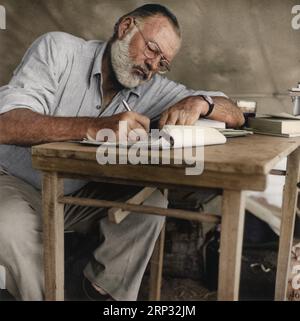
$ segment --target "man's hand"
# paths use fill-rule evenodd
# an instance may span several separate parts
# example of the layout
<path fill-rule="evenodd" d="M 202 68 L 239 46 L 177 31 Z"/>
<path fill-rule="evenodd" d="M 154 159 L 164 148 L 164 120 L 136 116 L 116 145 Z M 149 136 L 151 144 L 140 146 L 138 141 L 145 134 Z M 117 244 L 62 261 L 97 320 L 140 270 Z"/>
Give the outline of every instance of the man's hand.
<path fill-rule="evenodd" d="M 104 117 L 96 120 L 90 126 L 86 134 L 94 139 L 101 141 L 104 138 L 106 129 L 112 130 L 116 137 L 105 137 L 107 141 L 114 140 L 119 140 L 123 141 L 127 140 L 134 141 L 146 139 L 148 135 L 150 124 L 150 119 L 147 117 L 138 113 L 130 111 L 118 114 L 108 117 Z M 120 127 L 120 122 L 124 122 L 122 127 Z"/>
<path fill-rule="evenodd" d="M 159 126 L 161 129 L 165 124 L 182 125 L 193 125 L 201 116 L 205 115 L 208 111 L 208 103 L 200 96 L 192 96 L 184 99 L 174 105 L 167 110 L 162 114 L 160 119 Z M 243 125 L 245 120 L 243 114 L 239 108 L 229 99 L 224 97 L 213 97 L 214 104 L 214 108 L 211 114 L 206 118 L 210 119 L 225 122 L 228 127 L 232 128 L 239 127 Z"/>
<path fill-rule="evenodd" d="M 188 97 L 180 101 L 171 107 L 162 114 L 159 123 L 159 128 L 161 128 L 165 125 L 192 125 L 203 115 L 207 113 L 208 109 L 208 103 L 202 99 L 199 95 L 194 97 Z"/>
<path fill-rule="evenodd" d="M 25 108 L 23 109 L 16 109 L 0 115 L 0 144 L 6 144 L 24 146 L 30 146 L 50 142 L 55 142 L 71 140 L 81 140 L 86 137 L 88 133 L 92 138 L 96 138 L 97 133 L 102 129 L 111 129 L 116 135 L 118 140 L 119 126 L 119 121 L 126 121 L 126 128 L 129 135 L 129 139 L 135 141 L 139 138 L 143 139 L 143 135 L 148 135 L 150 119 L 145 116 L 134 112 L 127 112 L 107 117 L 96 118 L 88 117 L 59 117 L 43 115 L 34 112 Z M 127 140 L 127 136 L 121 138 Z"/>

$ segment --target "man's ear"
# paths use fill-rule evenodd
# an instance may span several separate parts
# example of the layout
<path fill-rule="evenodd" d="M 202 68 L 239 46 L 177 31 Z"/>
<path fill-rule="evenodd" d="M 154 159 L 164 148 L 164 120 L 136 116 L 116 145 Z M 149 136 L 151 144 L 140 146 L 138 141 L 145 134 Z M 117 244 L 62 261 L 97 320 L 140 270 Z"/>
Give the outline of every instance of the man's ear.
<path fill-rule="evenodd" d="M 133 26 L 134 22 L 132 17 L 125 17 L 120 23 L 118 29 L 118 39 L 121 40 L 124 38 L 131 29 Z"/>

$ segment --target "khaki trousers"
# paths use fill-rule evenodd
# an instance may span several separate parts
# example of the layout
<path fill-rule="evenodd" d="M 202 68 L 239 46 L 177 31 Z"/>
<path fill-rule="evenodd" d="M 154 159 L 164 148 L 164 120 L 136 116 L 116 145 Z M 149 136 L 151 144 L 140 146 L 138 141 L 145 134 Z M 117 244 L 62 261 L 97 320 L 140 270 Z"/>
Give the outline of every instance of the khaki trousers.
<path fill-rule="evenodd" d="M 119 224 L 110 223 L 107 218 L 107 211 L 103 209 L 68 205 L 65 209 L 65 229 L 85 233 L 92 227 L 96 226 L 101 236 L 102 242 L 94 252 L 92 261 L 88 263 L 83 272 L 88 279 L 103 288 L 116 300 L 136 300 L 143 275 L 164 222 L 165 218 L 160 216 L 131 213 L 124 221 Z M 6 289 L 19 300 L 43 300 L 44 295 L 42 228 L 42 211 L 41 192 L 22 180 L 0 171 L 0 264 L 6 268 Z M 72 196 L 125 201 L 141 189 L 131 186 L 96 183 L 89 183 Z M 144 204 L 163 207 L 167 207 L 167 201 L 160 192 L 156 191 Z"/>

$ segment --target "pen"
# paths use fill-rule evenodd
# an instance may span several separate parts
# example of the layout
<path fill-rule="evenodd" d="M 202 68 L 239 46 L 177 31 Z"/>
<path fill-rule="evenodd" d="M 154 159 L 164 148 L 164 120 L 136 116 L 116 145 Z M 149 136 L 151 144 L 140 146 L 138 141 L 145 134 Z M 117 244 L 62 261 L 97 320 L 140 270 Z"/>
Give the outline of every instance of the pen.
<path fill-rule="evenodd" d="M 122 100 L 124 106 L 130 113 L 132 111 L 130 107 L 126 101 L 124 100 Z M 138 135 L 138 136 L 140 140 L 140 135 Z"/>
<path fill-rule="evenodd" d="M 123 104 L 128 111 L 132 111 L 128 104 L 125 100 L 122 100 Z"/>

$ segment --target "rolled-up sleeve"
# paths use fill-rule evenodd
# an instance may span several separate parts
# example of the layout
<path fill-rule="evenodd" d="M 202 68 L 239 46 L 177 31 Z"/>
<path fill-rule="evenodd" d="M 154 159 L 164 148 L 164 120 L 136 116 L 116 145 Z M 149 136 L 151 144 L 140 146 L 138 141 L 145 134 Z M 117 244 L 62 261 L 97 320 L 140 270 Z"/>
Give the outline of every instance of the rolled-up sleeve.
<path fill-rule="evenodd" d="M 154 95 L 151 101 L 151 108 L 155 115 L 152 116 L 156 117 L 159 115 L 165 110 L 176 103 L 183 99 L 187 97 L 204 95 L 214 97 L 228 97 L 224 93 L 217 91 L 209 91 L 188 89 L 187 87 L 179 83 L 177 83 L 166 78 L 156 75 L 152 86 L 151 91 Z"/>
<path fill-rule="evenodd" d="M 0 88 L 0 115 L 14 109 L 23 108 L 27 108 L 35 112 L 46 115 L 50 113 L 51 107 L 55 101 L 55 96 L 58 86 L 58 75 L 57 50 L 55 42 L 49 33 L 37 39 L 27 51 L 20 64 L 14 72 L 11 80 L 9 84 Z"/>

